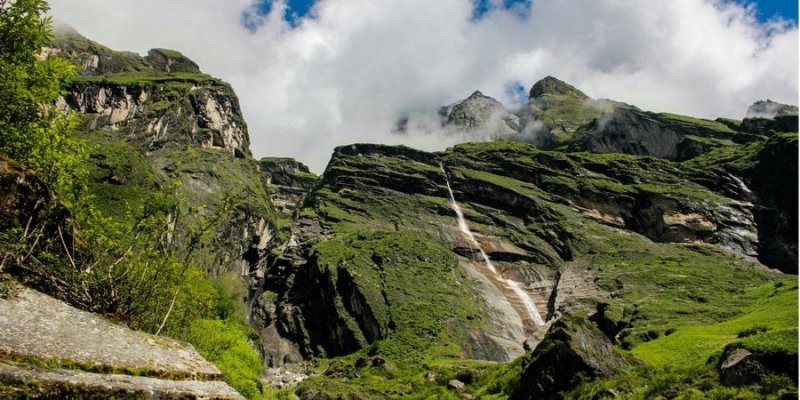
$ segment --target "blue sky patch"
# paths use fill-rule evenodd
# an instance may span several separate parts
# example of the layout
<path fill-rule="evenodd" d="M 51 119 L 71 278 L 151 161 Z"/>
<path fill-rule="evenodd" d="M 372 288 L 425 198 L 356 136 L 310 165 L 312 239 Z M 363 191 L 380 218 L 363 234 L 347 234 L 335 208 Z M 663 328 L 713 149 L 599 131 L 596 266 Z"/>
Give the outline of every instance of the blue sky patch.
<path fill-rule="evenodd" d="M 263 23 L 265 17 L 272 11 L 274 0 L 256 0 L 250 8 L 243 12 L 241 20 L 243 25 L 248 29 L 255 32 Z M 298 26 L 303 19 L 309 16 L 310 12 L 317 0 L 287 0 L 288 5 L 282 18 L 292 27 Z"/>
<path fill-rule="evenodd" d="M 793 0 L 730 0 L 745 5 L 755 3 L 757 19 L 763 23 L 778 17 L 785 19 L 797 24 L 798 18 L 798 2 Z M 472 20 L 478 21 L 496 9 L 501 9 L 513 12 L 521 18 L 525 18 L 530 10 L 532 0 L 470 0 L 473 4 Z M 254 0 L 253 5 L 241 15 L 242 24 L 251 31 L 256 31 L 263 22 L 265 17 L 272 11 L 274 0 Z M 319 0 L 287 0 L 288 6 L 283 16 L 285 21 L 292 27 L 298 26 L 304 19 L 308 17 L 314 5 Z"/>
<path fill-rule="evenodd" d="M 473 4 L 473 12 L 472 19 L 477 21 L 481 19 L 490 12 L 498 8 L 511 11 L 518 15 L 521 18 L 525 18 L 530 8 L 531 2 L 533 0 L 472 0 Z"/>
<path fill-rule="evenodd" d="M 756 14 L 759 21 L 763 23 L 775 18 L 776 17 L 781 17 L 794 23 L 797 24 L 798 18 L 798 2 L 795 0 L 760 0 L 756 1 L 742 0 L 737 0 L 741 4 L 746 4 L 755 3 L 756 7 Z"/>
<path fill-rule="evenodd" d="M 505 93 L 507 97 L 511 99 L 513 105 L 527 104 L 529 99 L 528 96 L 529 95 L 528 90 L 521 81 L 510 81 L 505 84 Z"/>

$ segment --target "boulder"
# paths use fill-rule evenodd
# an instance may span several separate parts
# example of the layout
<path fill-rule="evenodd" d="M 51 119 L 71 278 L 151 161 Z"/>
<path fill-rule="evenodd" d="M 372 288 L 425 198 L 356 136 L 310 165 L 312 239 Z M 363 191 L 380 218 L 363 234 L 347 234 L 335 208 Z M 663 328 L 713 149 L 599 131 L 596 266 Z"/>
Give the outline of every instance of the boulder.
<path fill-rule="evenodd" d="M 513 400 L 556 399 L 562 398 L 559 392 L 571 389 L 580 383 L 581 377 L 589 379 L 610 376 L 618 370 L 629 367 L 627 362 L 614 350 L 610 341 L 602 332 L 586 319 L 567 316 L 554 323 L 543 340 L 530 356 L 530 360 L 524 368 L 518 387 L 509 398 Z"/>
<path fill-rule="evenodd" d="M 745 349 L 737 349 L 730 353 L 719 366 L 721 384 L 725 386 L 743 386 L 752 384 L 757 382 L 767 374 L 767 370 L 757 359 L 752 353 Z"/>
<path fill-rule="evenodd" d="M 461 380 L 453 379 L 448 382 L 447 387 L 452 390 L 459 391 L 463 390 L 465 387 L 465 383 L 460 381 Z"/>

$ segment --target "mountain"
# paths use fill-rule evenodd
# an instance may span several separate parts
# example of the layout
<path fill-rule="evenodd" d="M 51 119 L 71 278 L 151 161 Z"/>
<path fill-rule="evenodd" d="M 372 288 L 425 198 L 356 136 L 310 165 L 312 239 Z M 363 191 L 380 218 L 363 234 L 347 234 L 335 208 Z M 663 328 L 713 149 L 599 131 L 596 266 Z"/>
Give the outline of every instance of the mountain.
<path fill-rule="evenodd" d="M 155 49 L 145 56 L 111 50 L 71 31 L 57 36 L 43 54 L 72 61 L 81 71 L 56 104 L 80 115 L 78 137 L 87 144 L 88 184 L 93 209 L 137 244 L 140 223 L 156 205 L 168 210 L 156 219 L 158 238 L 142 248 L 142 264 L 97 263 L 138 285 L 168 285 L 167 275 L 146 275 L 162 251 L 176 256 L 178 286 L 132 321 L 133 327 L 190 341 L 199 352 L 180 353 L 217 363 L 221 374 L 211 373 L 251 398 L 358 399 L 409 398 L 677 398 L 681 397 L 788 398 L 797 394 L 797 116 L 784 106 L 775 116 L 751 115 L 742 121 L 701 119 L 648 112 L 619 102 L 592 99 L 573 86 L 549 76 L 532 85 L 528 106 L 514 112 L 479 92 L 441 111 L 443 125 L 451 131 L 484 132 L 498 140 L 461 144 L 437 153 L 380 144 L 346 144 L 335 149 L 325 171 L 318 177 L 294 159 L 266 157 L 256 161 L 249 149 L 249 135 L 235 94 L 228 84 L 202 73 L 196 64 L 175 50 Z M 73 273 L 75 247 L 87 246 L 75 215 L 43 182 L 14 161 L 2 159 L 0 239 L 27 231 L 26 224 L 40 230 L 62 269 Z M 18 281 L 89 311 L 114 316 L 100 296 L 76 297 L 64 293 L 86 293 L 81 280 L 45 279 L 12 269 L 0 276 L 0 313 L 18 309 L 11 295 Z M 35 380 L 14 379 L 18 366 L 113 376 L 119 370 L 71 363 L 71 357 L 45 352 L 36 357 L 58 361 L 52 364 L 0 355 L 0 391 L 12 391 Z M 97 318 L 113 330 L 117 325 L 59 303 L 53 306 L 79 320 Z M 167 340 L 162 348 L 139 351 L 144 358 L 172 354 L 179 345 Z M 63 324 L 47 340 L 66 335 L 81 337 L 86 327 Z M 11 344 L 0 353 L 14 355 L 29 344 Z M 22 300 L 42 296 L 21 288 Z M 103 357 L 122 356 L 107 345 Z M 90 386 L 78 385 L 78 394 L 90 393 Z M 148 377 L 171 380 L 170 373 Z M 136 336 L 147 342 L 160 336 Z"/>
<path fill-rule="evenodd" d="M 393 367 L 343 372 L 325 371 L 332 377 L 346 376 L 352 383 L 322 376 L 303 382 L 300 391 L 313 399 L 313 393 L 344 393 L 355 389 L 364 398 L 386 396 L 385 389 L 369 380 L 393 376 L 412 389 L 393 389 L 398 396 L 433 389 L 415 379 L 417 373 L 450 376 L 465 367 L 454 360 L 510 361 L 535 346 L 534 358 L 558 320 L 565 329 L 602 329 L 598 347 L 622 349 L 656 365 L 700 361 L 719 354 L 729 339 L 701 344 L 702 352 L 655 357 L 649 351 L 672 351 L 674 332 L 700 330 L 704 325 L 735 326 L 761 300 L 757 295 L 787 278 L 758 264 L 760 234 L 748 188 L 714 152 L 690 165 L 661 159 L 617 154 L 568 153 L 539 150 L 518 141 L 461 145 L 442 153 L 426 153 L 408 148 L 372 145 L 338 147 L 320 182 L 297 212 L 289 247 L 276 254 L 255 307 L 254 318 L 264 340 L 268 363 L 277 368 L 304 359 L 344 357 L 357 365 L 362 358 L 380 359 Z M 741 156 L 755 160 L 783 148 L 782 160 L 793 163 L 797 135 L 786 135 L 751 146 Z M 579 315 L 600 322 L 593 328 L 577 328 L 560 316 Z M 470 393 L 480 393 L 490 383 L 474 377 Z M 473 364 L 472 374 L 489 374 L 493 364 Z M 794 262 L 786 254 L 782 266 L 796 274 Z M 796 283 L 780 295 L 787 300 L 796 294 Z M 788 324 L 775 331 L 795 335 Z M 714 161 L 716 169 L 707 169 L 704 163 Z M 781 311 L 791 320 L 792 309 Z M 578 363 L 587 361 L 577 353 Z"/>
<path fill-rule="evenodd" d="M 130 53 L 112 51 L 75 33 L 56 37 L 48 54 L 65 57 L 79 66 L 80 77 L 73 82 L 58 104 L 81 113 L 81 128 L 90 144 L 96 171 L 91 188 L 102 201 L 99 207 L 113 213 L 122 203 L 141 196 L 146 187 L 178 184 L 176 195 L 182 199 L 181 220 L 177 222 L 175 240 L 181 241 L 185 233 L 197 224 L 197 217 L 218 218 L 212 241 L 198 256 L 199 261 L 220 273 L 230 271 L 243 276 L 256 271 L 259 257 L 243 256 L 249 253 L 264 253 L 276 234 L 276 215 L 260 176 L 260 166 L 250 155 L 248 131 L 236 96 L 229 84 L 202 73 L 194 62 L 174 50 L 153 49 L 146 58 Z M 231 206 L 222 216 L 215 215 L 220 209 Z M 142 160 L 137 165 L 126 165 L 132 159 Z M 203 208 L 198 214 L 191 210 Z"/>
<path fill-rule="evenodd" d="M 41 220 L 19 217 L 19 224 L 4 227 L 4 235 L 21 230 L 40 231 L 57 240 L 37 240 L 26 252 L 45 262 L 40 266 L 24 260 L 7 270 L 25 284 L 77 306 L 145 331 L 192 341 L 203 355 L 222 369 L 213 379 L 224 379 L 247 396 L 262 392 L 259 375 L 262 368 L 258 348 L 249 342 L 245 299 L 259 284 L 267 253 L 284 241 L 266 181 L 262 180 L 260 163 L 251 156 L 248 133 L 236 95 L 227 83 L 202 73 L 195 63 L 175 50 L 152 49 L 145 58 L 133 53 L 113 51 L 72 31 L 57 35 L 41 55 L 66 59 L 76 65 L 80 74 L 67 85 L 55 105 L 76 114 L 78 126 L 73 138 L 85 153 L 86 185 L 75 189 L 86 191 L 86 204 L 65 212 L 67 216 L 56 220 L 48 213 Z M 20 209 L 42 213 L 32 205 L 48 210 L 54 205 L 41 202 L 48 198 L 57 204 L 57 194 L 22 203 L 5 201 L 41 192 L 39 183 L 21 192 L 19 186 L 10 186 L 2 206 L 11 208 L 7 215 L 20 215 Z M 118 357 L 110 346 L 102 356 L 112 360 Z M 96 231 L 107 232 L 97 241 L 88 241 Z M 209 397 L 197 388 L 186 396 Z M 58 362 L 71 366 L 71 359 L 65 358 Z M 76 222 L 78 215 L 86 224 L 80 227 Z M 48 267 L 52 265 L 71 265 L 75 268 Z M 2 171 L 26 170 L 23 166 Z M 117 384 L 110 380 L 113 394 Z M 156 359 L 160 349 L 153 349 Z"/>
<path fill-rule="evenodd" d="M 506 138 L 520 131 L 520 122 L 518 117 L 510 113 L 501 103 L 494 99 L 484 95 L 480 91 L 476 91 L 467 98 L 450 106 L 441 108 L 439 113 L 444 119 L 443 126 L 455 130 L 473 134 L 477 134 L 492 138 Z"/>

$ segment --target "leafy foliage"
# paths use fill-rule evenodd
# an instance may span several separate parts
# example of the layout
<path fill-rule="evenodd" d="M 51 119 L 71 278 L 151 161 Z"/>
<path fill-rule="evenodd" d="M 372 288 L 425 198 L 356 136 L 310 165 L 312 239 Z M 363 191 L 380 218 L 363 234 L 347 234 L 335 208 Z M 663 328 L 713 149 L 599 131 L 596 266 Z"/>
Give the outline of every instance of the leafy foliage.
<path fill-rule="evenodd" d="M 9 272 L 18 279 L 79 306 L 125 323 L 133 328 L 194 342 L 201 353 L 220 367 L 229 383 L 250 397 L 261 396 L 260 375 L 262 368 L 260 356 L 248 338 L 251 332 L 245 321 L 240 300 L 244 289 L 238 278 L 223 276 L 213 280 L 194 257 L 195 252 L 209 242 L 216 224 L 238 204 L 229 192 L 219 194 L 223 207 L 199 213 L 201 206 L 180 196 L 179 185 L 156 171 L 140 152 L 111 132 L 76 132 L 77 118 L 54 105 L 65 84 L 75 76 L 75 67 L 60 58 L 39 58 L 40 49 L 50 40 L 50 19 L 43 16 L 49 8 L 44 0 L 0 0 L 0 152 L 23 164 L 20 171 L 6 171 L 36 182 L 39 176 L 55 196 L 38 199 L 47 205 L 21 225 L 0 231 L 0 269 Z M 191 220 L 186 226 L 180 247 L 173 244 L 174 226 L 184 219 Z M 184 74 L 179 77 L 187 82 L 212 79 L 201 74 Z"/>
<path fill-rule="evenodd" d="M 75 191 L 80 189 L 80 177 L 84 172 L 80 166 L 86 155 L 79 143 L 70 137 L 75 125 L 75 119 L 65 112 L 52 105 L 60 94 L 64 83 L 75 75 L 75 67 L 63 60 L 52 58 L 41 60 L 37 58 L 40 50 L 50 38 L 50 18 L 41 16 L 49 9 L 47 3 L 41 0 L 2 0 L 0 4 L 0 105 L 0 151 L 30 168 L 64 196 L 66 201 L 75 201 Z"/>

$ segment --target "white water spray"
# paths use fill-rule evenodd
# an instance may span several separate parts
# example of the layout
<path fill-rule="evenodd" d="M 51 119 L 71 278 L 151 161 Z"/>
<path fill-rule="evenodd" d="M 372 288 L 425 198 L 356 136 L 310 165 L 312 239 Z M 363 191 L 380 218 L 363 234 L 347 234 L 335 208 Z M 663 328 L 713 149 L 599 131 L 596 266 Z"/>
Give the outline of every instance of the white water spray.
<path fill-rule="evenodd" d="M 748 196 L 752 195 L 752 192 L 747 186 L 742 179 L 737 176 L 731 174 L 730 177 L 734 182 L 739 190 L 743 193 Z"/>
<path fill-rule="evenodd" d="M 503 278 L 491 261 L 472 232 L 467 224 L 462 211 L 455 199 L 454 194 L 449 181 L 449 178 L 444 168 L 443 164 L 440 163 L 440 167 L 445 177 L 447 187 L 450 197 L 452 208 L 456 214 L 459 228 L 470 241 L 470 245 L 479 251 L 485 266 L 492 273 L 495 280 L 505 283 L 515 294 L 524 305 L 527 312 L 536 325 L 541 326 L 545 324 L 535 304 L 530 297 L 528 293 L 523 290 L 516 281 Z"/>
<path fill-rule="evenodd" d="M 505 281 L 522 301 L 528 313 L 535 323 L 535 324 L 542 327 L 545 323 L 538 311 L 537 307 L 533 302 L 528 293 L 523 290 L 516 281 L 510 279 L 506 279 Z"/>

